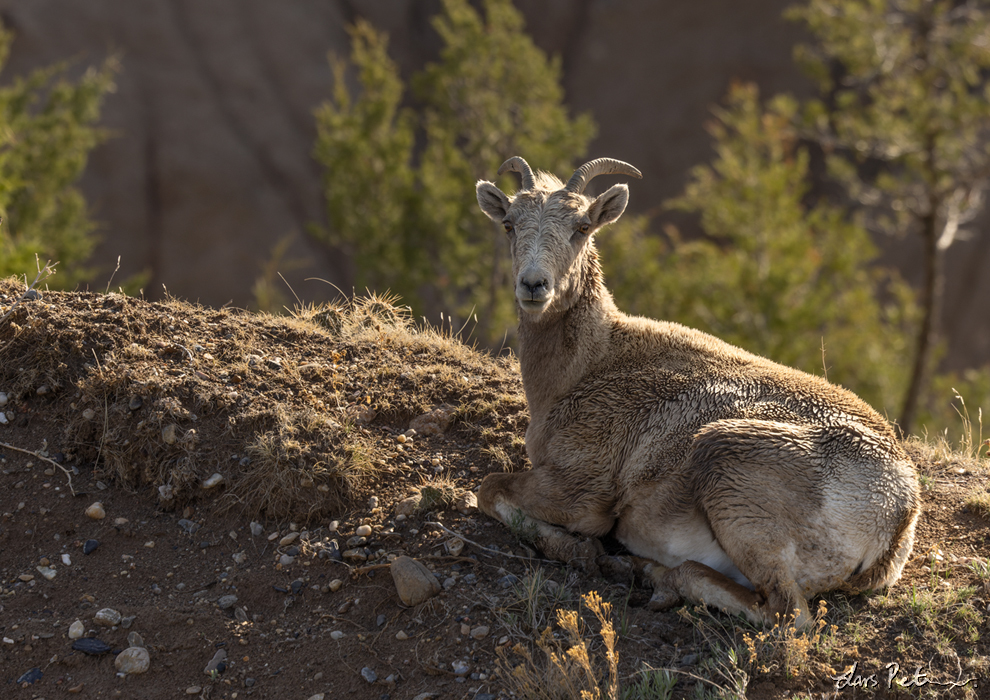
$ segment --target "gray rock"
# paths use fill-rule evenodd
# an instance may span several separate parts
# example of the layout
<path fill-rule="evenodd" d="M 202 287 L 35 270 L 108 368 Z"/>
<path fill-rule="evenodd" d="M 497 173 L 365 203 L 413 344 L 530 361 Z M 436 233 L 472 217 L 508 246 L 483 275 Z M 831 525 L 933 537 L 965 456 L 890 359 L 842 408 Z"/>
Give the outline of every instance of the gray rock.
<path fill-rule="evenodd" d="M 130 616 L 122 617 L 120 625 L 124 629 L 129 629 L 132 625 L 137 616 Z M 132 644 L 132 646 L 138 646 L 133 644 Z"/>
<path fill-rule="evenodd" d="M 114 663 L 118 673 L 131 675 L 140 674 L 146 672 L 150 666 L 150 655 L 147 649 L 140 647 L 129 647 L 116 656 Z"/>
<path fill-rule="evenodd" d="M 374 670 L 368 667 L 361 668 L 361 675 L 369 684 L 377 681 L 377 675 Z"/>
<path fill-rule="evenodd" d="M 112 627 L 120 624 L 122 617 L 120 612 L 110 608 L 105 608 L 98 611 L 94 616 L 94 622 L 101 626 L 108 627 Z"/>
<path fill-rule="evenodd" d="M 236 595 L 230 594 L 221 597 L 216 601 L 221 610 L 226 610 L 232 608 L 237 603 L 238 599 Z"/>
<path fill-rule="evenodd" d="M 178 525 L 189 534 L 193 534 L 200 529 L 200 525 L 190 520 L 183 518 L 178 521 Z"/>
<path fill-rule="evenodd" d="M 136 647 L 147 648 L 142 637 L 138 632 L 133 631 L 128 634 L 127 639 L 129 647 Z"/>
<path fill-rule="evenodd" d="M 217 674 L 222 673 L 226 666 L 225 661 L 227 657 L 227 652 L 223 649 L 219 649 L 214 655 L 210 661 L 204 669 L 204 673 L 212 677 Z"/>
<path fill-rule="evenodd" d="M 407 556 L 400 556 L 392 562 L 390 569 L 399 597 L 403 604 L 410 606 L 418 605 L 440 592 L 441 588 L 434 576 L 424 564 Z"/>
<path fill-rule="evenodd" d="M 256 522 L 250 522 L 250 529 L 253 536 L 257 537 L 263 535 L 263 527 L 260 523 Z"/>

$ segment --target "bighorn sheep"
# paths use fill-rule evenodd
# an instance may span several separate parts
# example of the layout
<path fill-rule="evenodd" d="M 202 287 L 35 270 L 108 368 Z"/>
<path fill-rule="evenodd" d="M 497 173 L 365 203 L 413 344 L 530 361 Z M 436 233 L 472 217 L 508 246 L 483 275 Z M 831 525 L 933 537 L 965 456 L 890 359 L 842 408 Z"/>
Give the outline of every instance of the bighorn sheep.
<path fill-rule="evenodd" d="M 663 610 L 684 600 L 707 603 L 762 624 L 795 613 L 797 626 L 809 623 L 808 598 L 832 589 L 858 590 L 885 587 L 897 581 L 912 549 L 920 502 L 915 468 L 886 421 L 856 395 L 817 377 L 780 365 L 682 325 L 626 315 L 617 309 L 604 281 L 592 235 L 621 216 L 628 202 L 628 186 L 618 183 L 593 200 L 583 192 L 590 179 L 602 174 L 642 175 L 631 165 L 611 159 L 592 160 L 577 170 L 566 185 L 551 174 L 533 171 L 522 158 L 512 157 L 498 171 L 520 173 L 523 188 L 510 198 L 490 181 L 476 183 L 480 209 L 509 234 L 519 327 L 519 359 L 531 420 L 525 439 L 532 470 L 488 475 L 480 488 L 479 507 L 493 518 L 534 529 L 539 547 L 551 558 L 614 569 L 618 558 L 605 556 L 597 538 L 610 532 L 634 555 L 626 563 L 654 586 L 651 608 Z"/>

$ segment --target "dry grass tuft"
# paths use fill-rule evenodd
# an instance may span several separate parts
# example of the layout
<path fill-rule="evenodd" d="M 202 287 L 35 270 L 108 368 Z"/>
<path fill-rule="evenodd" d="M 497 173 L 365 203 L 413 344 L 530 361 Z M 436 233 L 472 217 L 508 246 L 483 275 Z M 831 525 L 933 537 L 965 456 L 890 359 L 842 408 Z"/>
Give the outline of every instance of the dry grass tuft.
<path fill-rule="evenodd" d="M 542 654 L 542 659 L 535 658 L 527 645 L 520 643 L 514 645 L 510 652 L 499 649 L 499 675 L 506 687 L 518 697 L 546 700 L 619 700 L 618 654 L 615 648 L 616 634 L 611 618 L 612 610 L 611 604 L 603 601 L 596 591 L 582 597 L 583 603 L 598 621 L 600 642 L 587 638 L 589 631 L 576 610 L 557 610 L 556 621 L 560 634 L 556 635 L 550 626 L 545 627 L 534 641 Z"/>

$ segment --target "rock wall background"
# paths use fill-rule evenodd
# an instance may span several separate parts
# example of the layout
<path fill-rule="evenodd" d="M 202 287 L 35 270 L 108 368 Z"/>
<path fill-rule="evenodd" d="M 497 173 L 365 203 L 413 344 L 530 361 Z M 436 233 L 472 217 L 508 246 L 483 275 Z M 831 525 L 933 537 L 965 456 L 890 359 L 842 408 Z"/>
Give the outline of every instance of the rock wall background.
<path fill-rule="evenodd" d="M 116 134 L 95 152 L 81 184 L 104 236 L 97 256 L 107 275 L 93 286 L 103 288 L 120 255 L 118 278 L 147 269 L 153 275 L 144 292 L 151 299 L 170 294 L 211 305 L 250 305 L 252 285 L 275 246 L 286 235 L 294 239 L 286 258 L 303 264 L 284 275 L 301 298 L 314 301 L 334 295 L 330 286 L 304 278 L 322 278 L 350 290 L 346 261 L 310 243 L 304 231 L 309 222 L 325 223 L 318 165 L 310 158 L 315 134 L 311 111 L 331 93 L 332 81 L 326 53 L 349 54 L 345 26 L 361 15 L 390 34 L 392 54 L 407 75 L 437 56 L 440 44 L 428 21 L 439 9 L 439 0 L 285 0 L 143 0 L 137 3 L 108 0 L 0 0 L 0 19 L 18 34 L 1 81 L 54 61 L 71 60 L 80 70 L 114 52 L 122 54 L 123 68 L 116 93 L 105 103 L 103 124 Z M 530 0 L 519 4 L 537 45 L 562 57 L 568 101 L 575 111 L 591 111 L 601 130 L 589 153 L 629 160 L 644 172 L 645 179 L 633 189 L 631 211 L 650 211 L 681 190 L 690 167 L 711 157 L 710 141 L 702 125 L 733 79 L 756 80 L 765 96 L 784 90 L 800 94 L 810 89 L 790 60 L 799 31 L 779 18 L 789 0 L 697 0 L 693 2 L 636 0 Z M 972 227 L 974 236 L 951 250 L 944 325 L 950 344 L 950 366 L 984 365 L 990 358 L 990 327 L 985 323 L 990 300 L 990 241 L 986 217 Z M 921 257 L 913 241 L 882 241 L 887 259 L 912 280 L 919 278 Z"/>

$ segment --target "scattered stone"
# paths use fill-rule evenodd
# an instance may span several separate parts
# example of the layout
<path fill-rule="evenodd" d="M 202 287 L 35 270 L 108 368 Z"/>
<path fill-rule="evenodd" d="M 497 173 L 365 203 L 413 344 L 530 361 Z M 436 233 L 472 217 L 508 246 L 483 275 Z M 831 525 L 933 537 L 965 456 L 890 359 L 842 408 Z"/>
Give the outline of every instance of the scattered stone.
<path fill-rule="evenodd" d="M 8 397 L 6 393 L 4 392 L 0 392 L 0 407 L 5 406 L 8 402 Z"/>
<path fill-rule="evenodd" d="M 174 424 L 168 424 L 162 431 L 162 438 L 165 443 L 172 446 L 177 441 L 179 428 Z"/>
<path fill-rule="evenodd" d="M 114 664 L 119 674 L 134 675 L 143 673 L 147 671 L 150 665 L 150 655 L 147 649 L 140 647 L 129 647 L 116 656 Z"/>
<path fill-rule="evenodd" d="M 311 697 L 307 700 L 324 700 L 325 694 L 321 693 L 320 693 L 309 696 Z M 316 674 L 319 675 L 321 674 Z"/>
<path fill-rule="evenodd" d="M 234 607 L 238 599 L 236 595 L 230 594 L 219 597 L 217 603 L 221 610 L 226 610 Z"/>
<path fill-rule="evenodd" d="M 93 617 L 95 623 L 101 626 L 108 627 L 112 627 L 120 624 L 122 615 L 119 611 L 109 608 L 104 608 L 95 613 L 94 618 Z"/>
<path fill-rule="evenodd" d="M 457 579 L 453 577 L 449 577 L 443 580 L 443 587 L 446 591 L 452 588 L 457 584 Z"/>
<path fill-rule="evenodd" d="M 680 664 L 682 666 L 691 666 L 696 664 L 698 660 L 698 654 L 687 654 L 681 659 Z"/>
<path fill-rule="evenodd" d="M 137 616 L 125 616 L 127 617 L 122 617 L 120 626 L 124 629 L 129 629 L 133 624 Z M 139 646 L 133 644 L 131 646 Z"/>
<path fill-rule="evenodd" d="M 466 584 L 473 585 L 477 583 L 477 574 L 471 573 L 463 577 L 462 581 Z"/>
<path fill-rule="evenodd" d="M 200 527 L 199 523 L 196 523 L 186 518 L 182 518 L 179 522 L 179 526 L 189 534 L 191 535 L 195 534 Z"/>
<path fill-rule="evenodd" d="M 300 533 L 296 532 L 292 532 L 287 535 L 283 537 L 279 540 L 279 546 L 287 546 L 291 544 L 296 541 L 300 537 Z"/>
<path fill-rule="evenodd" d="M 81 638 L 85 632 L 85 625 L 79 620 L 77 620 L 69 626 L 68 634 L 68 638 L 72 640 L 76 640 Z"/>
<path fill-rule="evenodd" d="M 327 527 L 328 531 L 332 533 L 337 532 L 339 525 L 339 521 L 334 520 L 329 523 Z"/>
<path fill-rule="evenodd" d="M 50 393 L 50 389 L 47 384 L 42 384 L 36 389 L 36 393 L 41 396 L 46 395 Z"/>
<path fill-rule="evenodd" d="M 244 564 L 247 560 L 247 554 L 244 552 L 238 552 L 233 554 L 232 553 L 232 558 L 235 563 L 239 565 Z"/>
<path fill-rule="evenodd" d="M 68 688 L 66 692 L 73 694 L 77 694 L 82 691 L 84 687 L 84 683 L 79 683 L 78 685 Z"/>
<path fill-rule="evenodd" d="M 519 578 L 512 574 L 509 574 L 497 580 L 503 589 L 507 589 L 519 582 Z"/>
<path fill-rule="evenodd" d="M 405 640 L 409 638 L 408 634 L 404 631 L 401 630 L 396 633 L 395 638 L 398 640 Z"/>
<path fill-rule="evenodd" d="M 470 630 L 470 636 L 474 639 L 479 640 L 487 637 L 491 629 L 487 626 L 482 625 Z"/>
<path fill-rule="evenodd" d="M 444 405 L 437 408 L 410 421 L 410 429 L 414 430 L 419 434 L 428 435 L 426 436 L 443 434 L 450 425 L 453 409 L 449 406 Z"/>
<path fill-rule="evenodd" d="M 469 674 L 471 667 L 466 661 L 460 660 L 456 660 L 450 663 L 455 676 L 463 678 Z"/>
<path fill-rule="evenodd" d="M 111 647 L 105 643 L 95 638 L 81 638 L 72 643 L 72 649 L 91 655 L 101 655 L 111 651 Z"/>
<path fill-rule="evenodd" d="M 83 553 L 86 555 L 90 554 L 94 551 L 100 546 L 100 542 L 95 539 L 89 539 L 84 543 L 83 548 Z"/>
<path fill-rule="evenodd" d="M 191 686 L 185 689 L 185 693 L 188 695 L 195 695 L 200 694 L 202 690 L 200 686 Z"/>
<path fill-rule="evenodd" d="M 290 566 L 294 563 L 295 559 L 294 557 L 287 554 L 280 555 L 279 563 L 284 567 Z"/>
<path fill-rule="evenodd" d="M 298 595 L 303 589 L 306 583 L 300 579 L 296 579 L 290 583 L 290 589 L 294 595 Z"/>
<path fill-rule="evenodd" d="M 138 632 L 133 631 L 128 634 L 127 639 L 129 647 L 136 647 L 147 648 L 142 637 Z"/>
<path fill-rule="evenodd" d="M 387 617 L 383 614 L 381 614 L 377 616 L 376 620 L 376 624 L 378 627 L 382 627 L 386 623 Z"/>
<path fill-rule="evenodd" d="M 377 681 L 377 675 L 374 670 L 368 667 L 361 668 L 361 676 L 370 684 L 371 684 Z"/>
<path fill-rule="evenodd" d="M 244 623 L 248 622 L 248 617 L 246 611 L 240 607 L 236 607 L 234 611 L 234 615 L 235 619 L 239 622 Z"/>
<path fill-rule="evenodd" d="M 372 534 L 372 530 L 371 526 L 367 525 L 362 525 L 357 527 L 355 531 L 355 535 L 359 537 L 367 537 Z"/>
<path fill-rule="evenodd" d="M 214 474 L 205 480 L 201 484 L 202 489 L 211 489 L 223 482 L 224 478 L 222 474 L 218 473 L 214 473 Z"/>
<path fill-rule="evenodd" d="M 223 649 L 216 650 L 217 651 L 204 669 L 204 673 L 212 677 L 223 672 L 226 668 L 226 664 L 227 652 Z"/>
<path fill-rule="evenodd" d="M 337 609 L 337 614 L 346 614 L 350 610 L 353 605 L 354 601 L 348 600 L 341 604 Z"/>
<path fill-rule="evenodd" d="M 364 550 L 359 548 L 347 549 L 342 553 L 342 557 L 347 560 L 356 561 L 366 561 L 368 557 Z"/>
<path fill-rule="evenodd" d="M 391 563 L 390 569 L 400 600 L 407 606 L 416 606 L 440 592 L 440 587 L 436 579 L 426 566 L 420 562 L 407 556 L 400 556 Z"/>
<path fill-rule="evenodd" d="M 85 511 L 85 515 L 94 520 L 101 520 L 107 515 L 101 502 L 93 502 Z"/>
<path fill-rule="evenodd" d="M 478 509 L 477 495 L 473 492 L 464 489 L 457 497 L 454 503 L 454 508 L 459 512 L 466 515 L 475 513 Z"/>
<path fill-rule="evenodd" d="M 140 395 L 132 396 L 129 402 L 129 409 L 132 411 L 136 411 L 140 409 L 143 405 L 143 399 Z"/>
<path fill-rule="evenodd" d="M 244 686 L 249 688 L 254 686 L 256 683 L 256 679 L 249 677 L 244 679 Z"/>
<path fill-rule="evenodd" d="M 35 667 L 26 672 L 16 680 L 16 685 L 26 684 L 30 685 L 42 678 L 43 674 L 39 667 Z"/>
<path fill-rule="evenodd" d="M 369 499 L 369 510 L 374 511 L 379 507 L 379 500 L 377 496 L 371 496 Z"/>
<path fill-rule="evenodd" d="M 463 550 L 465 545 L 464 541 L 460 538 L 453 538 L 445 543 L 445 546 L 448 552 L 452 556 L 459 556 Z"/>
<path fill-rule="evenodd" d="M 257 537 L 263 535 L 263 527 L 260 523 L 252 521 L 250 524 L 250 529 L 252 536 Z"/>
<path fill-rule="evenodd" d="M 82 415 L 85 420 L 90 421 L 94 419 L 96 414 L 95 410 L 91 408 L 87 408 L 82 411 Z"/>
<path fill-rule="evenodd" d="M 342 586 L 344 582 L 340 579 L 334 579 L 329 583 L 328 587 L 331 592 L 337 592 Z"/>
<path fill-rule="evenodd" d="M 418 494 L 403 499 L 397 503 L 395 508 L 397 516 L 406 516 L 414 514 L 418 508 L 421 498 L 422 497 Z"/>
<path fill-rule="evenodd" d="M 434 692 L 425 692 L 419 694 L 412 699 L 415 700 L 433 700 L 439 697 L 439 694 Z"/>
<path fill-rule="evenodd" d="M 347 540 L 346 545 L 349 549 L 350 548 L 360 547 L 368 543 L 367 537 L 363 536 L 356 536 L 358 535 L 352 537 Z"/>
<path fill-rule="evenodd" d="M 342 639 L 345 635 L 344 631 L 337 630 L 333 630 L 330 634 L 331 639 L 338 640 Z"/>
<path fill-rule="evenodd" d="M 174 496 L 174 491 L 173 487 L 169 484 L 163 484 L 158 487 L 159 497 L 164 501 L 171 500 Z"/>
<path fill-rule="evenodd" d="M 39 566 L 35 569 L 47 580 L 53 580 L 56 576 L 56 571 L 48 566 Z"/>

